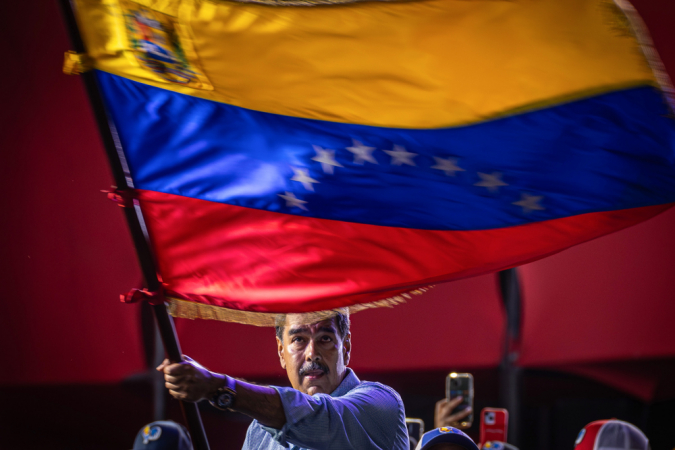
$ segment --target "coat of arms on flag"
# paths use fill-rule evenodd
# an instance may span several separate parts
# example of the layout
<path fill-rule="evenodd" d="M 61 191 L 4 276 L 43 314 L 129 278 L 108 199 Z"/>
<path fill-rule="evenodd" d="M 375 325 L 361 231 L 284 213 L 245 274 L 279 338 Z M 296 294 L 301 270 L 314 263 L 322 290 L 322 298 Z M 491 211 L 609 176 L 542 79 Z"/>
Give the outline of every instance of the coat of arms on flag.
<path fill-rule="evenodd" d="M 126 27 L 131 45 L 136 52 L 138 60 L 144 66 L 172 83 L 188 84 L 197 78 L 195 73 L 191 68 L 181 44 L 179 36 L 174 27 L 174 18 L 129 1 L 122 1 L 125 11 Z"/>

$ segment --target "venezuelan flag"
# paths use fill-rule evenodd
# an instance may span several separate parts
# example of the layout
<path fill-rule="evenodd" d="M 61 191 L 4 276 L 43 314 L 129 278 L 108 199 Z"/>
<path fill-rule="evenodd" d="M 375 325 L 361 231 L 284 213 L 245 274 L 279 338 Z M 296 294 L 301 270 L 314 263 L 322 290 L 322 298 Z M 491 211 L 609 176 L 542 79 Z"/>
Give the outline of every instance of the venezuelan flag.
<path fill-rule="evenodd" d="M 349 306 L 355 309 L 402 300 L 427 285 L 515 266 L 640 222 L 668 209 L 675 201 L 675 124 L 667 101 L 668 81 L 630 4 L 603 0 L 564 0 L 361 2 L 292 7 L 275 0 L 240 2 L 200 0 L 76 0 L 78 18 L 110 117 L 116 128 L 156 255 L 161 278 L 172 297 L 175 315 L 249 321 L 247 312 L 271 317 L 276 313 L 317 311 Z"/>

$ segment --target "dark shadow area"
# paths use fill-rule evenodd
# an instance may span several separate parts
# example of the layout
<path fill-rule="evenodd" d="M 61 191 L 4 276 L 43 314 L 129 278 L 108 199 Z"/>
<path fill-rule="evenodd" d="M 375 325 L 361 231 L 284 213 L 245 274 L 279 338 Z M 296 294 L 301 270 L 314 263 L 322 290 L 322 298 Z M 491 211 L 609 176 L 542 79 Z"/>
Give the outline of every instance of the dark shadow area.
<path fill-rule="evenodd" d="M 116 385 L 92 385 L 0 387 L 0 395 L 3 401 L 0 429 L 3 450 L 62 449 L 130 449 L 138 429 L 152 420 L 152 391 L 148 375 L 139 375 Z M 675 445 L 675 400 L 665 399 L 648 404 L 601 384 L 581 377 L 549 371 L 527 370 L 524 377 L 522 450 L 572 450 L 577 432 L 590 421 L 609 418 L 618 418 L 635 424 L 646 432 L 654 450 L 671 450 Z M 446 371 L 392 373 L 358 373 L 360 379 L 381 382 L 391 386 L 400 393 L 405 403 L 407 416 L 424 419 L 427 431 L 433 426 L 434 403 L 443 397 Z M 212 450 L 240 449 L 250 420 L 245 416 L 235 413 L 219 412 L 203 401 L 200 408 Z M 499 382 L 497 369 L 472 369 L 458 367 L 454 370 L 472 372 L 475 380 L 475 409 L 478 413 L 485 406 L 499 407 Z M 183 422 L 178 402 L 168 399 L 168 418 Z M 286 385 L 286 379 L 280 376 L 273 379 L 258 379 L 250 381 Z M 477 419 L 468 433 L 477 440 L 479 428 Z"/>

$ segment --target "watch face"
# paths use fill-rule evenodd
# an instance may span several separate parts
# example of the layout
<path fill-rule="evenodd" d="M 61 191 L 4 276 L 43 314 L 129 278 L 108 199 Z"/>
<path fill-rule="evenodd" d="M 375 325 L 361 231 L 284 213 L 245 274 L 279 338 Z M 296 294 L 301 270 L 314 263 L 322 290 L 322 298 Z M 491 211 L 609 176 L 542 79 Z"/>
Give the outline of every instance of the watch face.
<path fill-rule="evenodd" d="M 233 401 L 233 396 L 231 393 L 227 392 L 223 392 L 218 396 L 217 401 L 217 405 L 222 408 L 226 408 L 230 407 Z"/>

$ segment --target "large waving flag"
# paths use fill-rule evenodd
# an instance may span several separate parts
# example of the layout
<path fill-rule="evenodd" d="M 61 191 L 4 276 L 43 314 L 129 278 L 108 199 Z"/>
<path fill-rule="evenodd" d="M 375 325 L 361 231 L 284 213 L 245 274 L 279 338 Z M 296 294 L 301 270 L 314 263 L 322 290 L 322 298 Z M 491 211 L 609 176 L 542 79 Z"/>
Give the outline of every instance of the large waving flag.
<path fill-rule="evenodd" d="M 356 309 L 399 302 L 435 283 L 515 266 L 648 219 L 675 203 L 675 124 L 666 98 L 668 82 L 631 6 L 604 0 L 423 1 L 411 2 L 144 0 L 76 0 L 78 18 L 106 105 L 119 137 L 136 195 L 144 215 L 162 279 L 171 297 L 174 315 L 269 324 L 276 313 L 318 311 L 348 306 Z"/>

